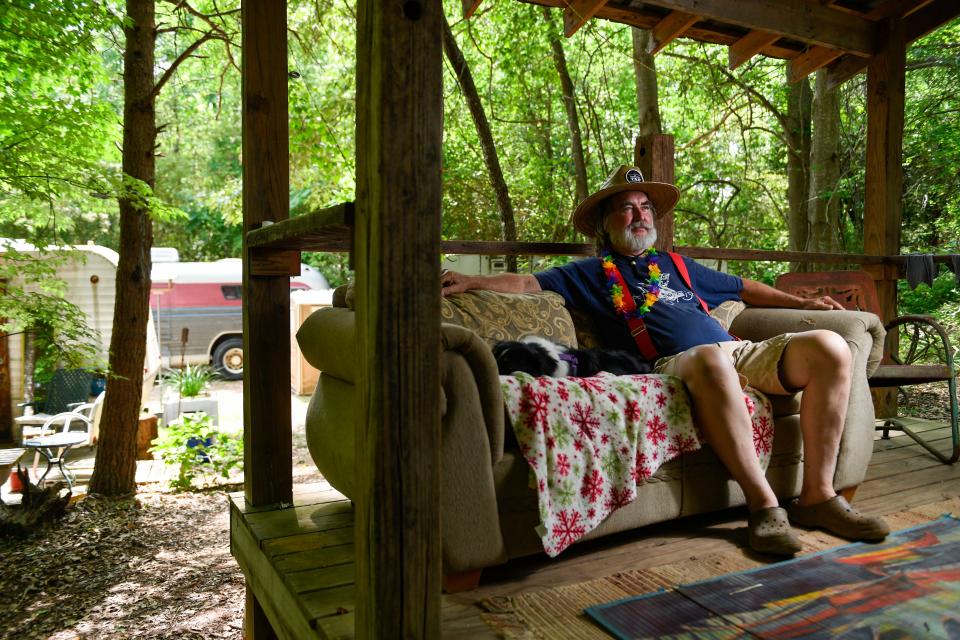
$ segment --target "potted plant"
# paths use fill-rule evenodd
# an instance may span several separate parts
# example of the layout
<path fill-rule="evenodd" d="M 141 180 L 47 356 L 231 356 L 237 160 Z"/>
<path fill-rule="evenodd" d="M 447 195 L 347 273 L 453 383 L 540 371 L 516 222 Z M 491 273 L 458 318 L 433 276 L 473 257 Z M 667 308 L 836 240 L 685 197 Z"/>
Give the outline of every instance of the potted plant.
<path fill-rule="evenodd" d="M 172 398 L 164 402 L 164 423 L 169 424 L 181 415 L 201 411 L 210 416 L 215 420 L 218 416 L 218 403 L 216 399 L 209 397 L 207 390 L 209 383 L 217 376 L 207 365 L 199 365 L 195 366 L 187 365 L 183 369 L 175 370 L 164 378 L 164 385 L 176 391 L 176 398 Z"/>

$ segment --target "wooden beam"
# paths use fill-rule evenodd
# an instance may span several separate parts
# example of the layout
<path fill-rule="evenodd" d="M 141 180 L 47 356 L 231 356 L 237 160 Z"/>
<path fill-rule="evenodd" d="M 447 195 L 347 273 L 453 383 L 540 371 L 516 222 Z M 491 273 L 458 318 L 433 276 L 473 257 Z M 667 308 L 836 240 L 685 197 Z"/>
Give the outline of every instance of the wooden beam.
<path fill-rule="evenodd" d="M 955 0 L 933 0 L 925 5 L 920 9 L 911 13 L 903 19 L 905 40 L 908 44 L 924 36 L 960 15 L 960 3 Z M 868 60 L 848 56 L 844 56 L 830 68 L 828 76 L 828 87 L 834 88 L 867 68 Z"/>
<path fill-rule="evenodd" d="M 575 33 L 606 4 L 606 0 L 571 0 L 565 4 L 567 5 L 564 11 L 564 32 L 566 37 L 570 37 Z"/>
<path fill-rule="evenodd" d="M 671 11 L 668 15 L 661 20 L 652 30 L 652 37 L 648 53 L 655 55 L 675 39 L 679 37 L 691 26 L 701 19 L 699 16 L 681 11 Z"/>
<path fill-rule="evenodd" d="M 932 1 L 930 0 L 887 0 L 878 4 L 869 11 L 866 15 L 868 19 L 877 21 L 889 18 L 905 17 L 921 9 Z"/>
<path fill-rule="evenodd" d="M 258 277 L 251 274 L 251 252 L 245 245 L 243 314 L 245 370 L 244 383 L 244 416 L 245 492 L 247 501 L 254 505 L 288 502 L 292 494 L 292 435 L 288 377 L 290 366 L 289 346 L 282 346 L 289 337 L 289 277 Z M 243 228 L 245 233 L 268 222 L 276 222 L 287 218 L 289 204 L 287 59 L 285 2 L 246 0 L 242 5 L 242 28 Z"/>
<path fill-rule="evenodd" d="M 780 39 L 780 35 L 775 33 L 759 30 L 751 30 L 744 36 L 729 46 L 728 54 L 728 69 L 734 70 L 767 47 Z"/>
<path fill-rule="evenodd" d="M 13 425 L 10 366 L 9 338 L 4 332 L 0 337 L 0 444 L 13 441 Z M 0 296 L 4 293 L 6 286 L 6 280 L 0 280 Z M 6 319 L 0 318 L 0 325 Z M 16 441 L 13 446 L 21 446 Z"/>
<path fill-rule="evenodd" d="M 462 11 L 464 19 L 468 19 L 471 18 L 481 3 L 482 0 L 462 0 Z"/>
<path fill-rule="evenodd" d="M 595 17 L 648 30 L 656 26 L 662 18 L 661 12 L 652 13 L 648 10 L 627 5 L 614 5 L 608 4 L 603 6 L 596 12 Z M 712 22 L 700 22 L 687 29 L 683 36 L 702 42 L 725 45 L 731 45 L 742 37 L 741 29 L 735 26 L 727 26 Z M 784 41 L 765 48 L 762 53 L 767 56 L 784 59 L 793 59 L 802 53 L 802 46 L 791 41 Z M 555 8 L 564 8 L 567 0 L 519 0 L 526 3 Z"/>
<path fill-rule="evenodd" d="M 901 194 L 902 184 L 902 149 L 904 110 L 906 42 L 904 21 L 889 18 L 879 23 L 879 38 L 882 48 L 871 60 L 868 69 L 867 96 L 867 134 L 864 223 L 864 253 L 877 255 L 895 255 L 900 253 Z M 878 295 L 884 320 L 889 322 L 896 314 L 896 283 L 884 277 L 877 282 Z"/>
<path fill-rule="evenodd" d="M 789 62 L 788 73 L 788 82 L 793 83 L 798 82 L 817 70 L 827 65 L 842 55 L 842 51 L 819 46 L 812 46 L 800 56 Z"/>
<path fill-rule="evenodd" d="M 361 638 L 439 638 L 441 568 L 439 511 L 440 497 L 440 321 L 439 270 L 443 104 L 442 99 L 441 0 L 411 0 L 401 3 L 361 0 L 357 4 L 356 280 L 356 323 L 358 371 L 355 534 L 357 611 L 355 636 Z"/>
<path fill-rule="evenodd" d="M 258 250 L 269 249 L 281 249 L 342 252 L 351 251 L 352 233 L 355 221 L 354 203 L 346 202 L 253 230 L 247 234 L 247 246 Z"/>
<path fill-rule="evenodd" d="M 673 136 L 664 134 L 651 134 L 644 136 L 639 136 L 636 141 L 634 153 L 634 163 L 640 170 L 646 180 L 671 184 L 675 183 L 674 142 Z M 670 212 L 659 216 L 655 222 L 657 231 L 657 239 L 656 248 L 668 251 L 673 244 L 674 232 L 674 212 Z"/>
<path fill-rule="evenodd" d="M 875 23 L 860 17 L 828 8 L 816 3 L 799 0 L 782 0 L 778 2 L 767 0 L 739 0 L 732 2 L 725 0 L 647 0 L 646 4 L 697 14 L 705 18 L 738 25 L 742 27 L 773 32 L 808 43 L 830 47 L 864 56 L 872 55 L 876 48 L 874 41 Z"/>

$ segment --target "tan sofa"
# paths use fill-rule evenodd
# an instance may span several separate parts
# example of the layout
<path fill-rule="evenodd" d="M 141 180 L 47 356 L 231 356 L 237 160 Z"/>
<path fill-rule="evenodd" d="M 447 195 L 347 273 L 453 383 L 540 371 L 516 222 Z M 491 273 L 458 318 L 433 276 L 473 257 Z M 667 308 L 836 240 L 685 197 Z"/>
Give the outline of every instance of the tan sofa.
<path fill-rule="evenodd" d="M 528 465 L 518 451 L 505 413 L 490 343 L 537 332 L 565 344 L 577 344 L 577 330 L 560 297 L 552 293 L 506 294 L 473 291 L 443 300 L 441 333 L 442 491 L 442 550 L 445 574 L 457 574 L 501 563 L 514 557 L 543 551 L 534 527 L 539 523 L 536 493 L 528 487 Z M 306 359 L 323 372 L 307 412 L 307 441 L 315 463 L 329 482 L 348 497 L 354 493 L 355 373 L 354 313 L 342 288 L 334 298 L 335 306 L 314 312 L 296 335 Z M 846 339 L 854 355 L 853 385 L 835 481 L 837 490 L 858 485 L 863 480 L 872 451 L 874 413 L 866 376 L 879 364 L 885 331 L 874 314 L 843 311 L 827 312 L 748 308 L 734 319 L 730 330 L 743 339 L 760 339 L 785 332 L 820 328 L 834 330 Z M 668 463 L 639 488 L 636 500 L 615 512 L 584 540 L 679 517 L 744 505 L 743 494 L 707 448 Z M 778 496 L 787 498 L 798 495 L 801 477 L 802 446 L 799 431 L 799 397 L 772 397 L 775 417 L 774 453 L 766 474 Z M 590 343 L 590 336 L 580 328 L 579 343 Z"/>

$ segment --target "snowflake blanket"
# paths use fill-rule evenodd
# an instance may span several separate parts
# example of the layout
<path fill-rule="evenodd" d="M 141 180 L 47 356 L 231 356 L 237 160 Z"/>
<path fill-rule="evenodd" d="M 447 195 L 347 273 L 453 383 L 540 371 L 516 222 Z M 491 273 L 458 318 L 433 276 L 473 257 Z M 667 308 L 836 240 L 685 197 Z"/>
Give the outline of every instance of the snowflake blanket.
<path fill-rule="evenodd" d="M 652 476 L 663 463 L 701 447 L 701 436 L 692 421 L 688 394 L 678 378 L 664 375 L 615 376 L 604 372 L 593 378 L 538 378 L 518 372 L 517 376 L 500 376 L 505 403 L 522 453 L 530 465 L 538 494 L 541 524 L 538 530 L 547 554 L 553 557 L 600 524 L 608 514 L 634 500 L 637 485 Z M 748 388 L 743 395 L 752 419 L 754 445 L 765 468 L 769 461 L 773 437 L 772 406 L 763 394 Z"/>

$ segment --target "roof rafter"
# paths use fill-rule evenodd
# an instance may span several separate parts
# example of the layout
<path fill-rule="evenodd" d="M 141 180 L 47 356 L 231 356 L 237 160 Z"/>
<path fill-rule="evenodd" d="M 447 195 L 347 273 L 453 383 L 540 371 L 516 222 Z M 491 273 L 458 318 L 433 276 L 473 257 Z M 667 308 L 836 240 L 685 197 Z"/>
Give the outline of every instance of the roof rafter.
<path fill-rule="evenodd" d="M 807 77 L 808 75 L 832 62 L 842 55 L 843 51 L 815 45 L 793 60 L 789 62 L 788 73 L 788 82 L 795 83 Z"/>
<path fill-rule="evenodd" d="M 660 51 L 675 39 L 681 36 L 691 26 L 701 19 L 700 16 L 680 11 L 673 10 L 652 29 L 652 38 L 648 53 L 654 55 Z"/>
<path fill-rule="evenodd" d="M 572 36 L 577 31 L 598 12 L 601 7 L 606 4 L 606 0 L 571 0 L 564 11 L 564 32 L 567 37 Z"/>
<path fill-rule="evenodd" d="M 781 35 L 760 30 L 752 30 L 743 37 L 730 45 L 728 52 L 728 69 L 734 70 L 767 47 L 780 39 Z"/>
<path fill-rule="evenodd" d="M 875 23 L 864 18 L 817 4 L 793 0 L 783 0 L 776 2 L 769 0 L 739 0 L 735 3 L 724 0 L 647 0 L 645 4 L 673 10 L 683 11 L 747 28 L 768 31 L 805 42 L 833 48 L 863 56 L 871 56 L 876 48 L 874 43 Z"/>

